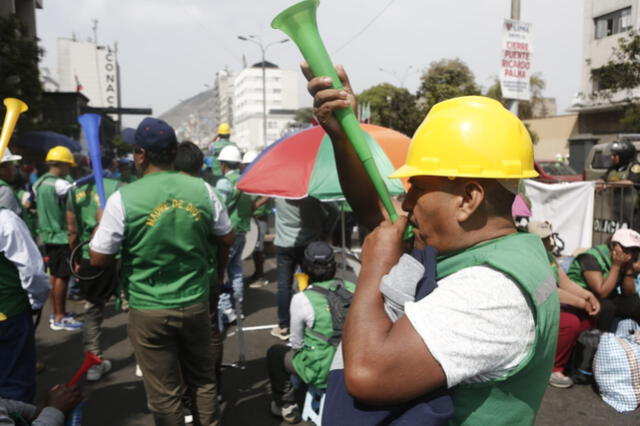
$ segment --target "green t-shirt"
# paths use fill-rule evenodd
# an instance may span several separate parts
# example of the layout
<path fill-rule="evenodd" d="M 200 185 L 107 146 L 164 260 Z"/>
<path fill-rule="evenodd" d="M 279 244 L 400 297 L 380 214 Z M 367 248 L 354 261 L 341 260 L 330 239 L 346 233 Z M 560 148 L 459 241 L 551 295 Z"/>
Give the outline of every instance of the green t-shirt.
<path fill-rule="evenodd" d="M 55 191 L 55 182 L 59 178 L 47 172 L 35 182 L 34 187 L 36 194 L 37 211 L 38 221 L 38 232 L 43 243 L 46 244 L 68 244 L 68 236 L 66 223 L 65 206 L 66 202 L 64 197 L 59 197 Z M 70 182 L 69 178 L 65 179 Z"/>

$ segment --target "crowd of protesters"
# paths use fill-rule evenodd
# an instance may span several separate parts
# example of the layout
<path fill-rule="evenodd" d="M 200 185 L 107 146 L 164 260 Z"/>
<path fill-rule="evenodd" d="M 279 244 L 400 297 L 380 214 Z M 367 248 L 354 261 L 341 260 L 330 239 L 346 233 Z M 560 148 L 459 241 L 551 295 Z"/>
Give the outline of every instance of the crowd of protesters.
<path fill-rule="evenodd" d="M 52 312 L 48 322 L 52 331 L 83 333 L 83 348 L 102 359 L 87 371 L 87 380 L 98 381 L 113 367 L 104 357 L 101 330 L 106 303 L 112 300 L 128 312 L 128 334 L 145 387 L 148 408 L 157 425 L 181 425 L 189 413 L 195 424 L 218 425 L 223 332 L 232 322 L 242 327 L 245 281 L 241 254 L 253 219 L 259 224 L 252 280 L 259 287 L 264 279 L 264 242 L 270 209 L 274 209 L 277 292 L 277 324 L 270 333 L 283 342 L 269 348 L 265 370 L 270 379 L 272 394 L 270 412 L 293 424 L 302 420 L 293 392 L 298 381 L 323 394 L 325 424 L 413 424 L 420 419 L 428 424 L 533 424 L 547 385 L 570 387 L 573 382 L 564 372 L 579 333 L 592 328 L 609 330 L 615 317 L 640 320 L 640 302 L 635 287 L 640 234 L 628 229 L 615 232 L 609 244 L 594 247 L 576 257 L 566 274 L 554 259 L 552 226 L 547 222 L 529 222 L 528 232 L 518 232 L 512 210 L 521 179 L 534 176 L 531 142 L 523 124 L 496 101 L 481 97 L 454 98 L 434 106 L 414 138 L 405 163 L 392 177 L 409 179 L 410 187 L 400 206 L 408 215 L 391 222 L 351 144 L 332 113 L 355 103 L 344 69 L 338 69 L 345 90 L 334 90 L 329 79 L 313 76 L 305 69 L 319 122 L 332 139 L 342 189 L 359 225 L 372 231 L 364 241 L 357 284 L 335 279 L 334 250 L 327 242 L 337 220 L 336 209 L 311 197 L 298 200 L 249 195 L 237 188 L 242 168 L 256 159 L 257 153 L 243 153 L 230 137 L 232 128 L 223 123 L 206 153 L 189 141 L 179 142 L 172 127 L 161 119 L 145 118 L 134 133 L 133 153 L 118 155 L 104 144 L 101 154 L 105 205 L 102 209 L 96 181 L 81 179 L 92 172 L 87 160 L 58 145 L 48 151 L 42 164 L 30 164 L 7 150 L 0 164 L 0 419 L 0 425 L 20 421 L 43 425 L 60 424 L 82 397 L 78 386 L 53 386 L 38 417 L 34 406 L 36 362 L 34 321 L 49 298 Z M 82 314 L 66 309 L 72 285 L 86 305 Z M 344 323 L 336 321 L 334 293 L 350 311 Z M 294 289 L 294 272 L 306 272 L 306 285 Z M 406 250 L 405 228 L 413 228 L 412 247 Z"/>

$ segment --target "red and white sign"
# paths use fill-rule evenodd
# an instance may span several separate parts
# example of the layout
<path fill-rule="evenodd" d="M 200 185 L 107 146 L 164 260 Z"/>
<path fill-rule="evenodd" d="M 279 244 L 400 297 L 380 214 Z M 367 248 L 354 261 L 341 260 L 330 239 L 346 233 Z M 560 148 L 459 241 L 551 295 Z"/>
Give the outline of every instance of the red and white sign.
<path fill-rule="evenodd" d="M 531 55 L 532 49 L 530 36 L 531 24 L 509 19 L 505 19 L 503 31 L 503 52 L 501 62 L 500 81 L 503 98 L 530 101 L 530 92 L 529 83 L 531 64 Z"/>

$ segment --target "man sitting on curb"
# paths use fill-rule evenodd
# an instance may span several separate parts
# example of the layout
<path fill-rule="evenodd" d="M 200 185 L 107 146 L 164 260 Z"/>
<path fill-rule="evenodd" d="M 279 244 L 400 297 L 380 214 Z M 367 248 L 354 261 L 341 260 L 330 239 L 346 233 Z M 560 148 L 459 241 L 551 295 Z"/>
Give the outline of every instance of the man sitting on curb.
<path fill-rule="evenodd" d="M 356 289 L 353 283 L 334 280 L 336 269 L 333 250 L 330 245 L 324 242 L 311 242 L 304 251 L 303 270 L 309 277 L 309 286 L 303 292 L 299 292 L 292 298 L 290 310 L 291 322 L 290 345 L 278 344 L 271 346 L 267 353 L 267 365 L 273 396 L 271 407 L 272 413 L 282 417 L 287 423 L 296 423 L 300 421 L 300 411 L 295 401 L 294 388 L 290 378 L 291 374 L 298 376 L 305 384 L 321 389 L 326 389 L 329 370 L 339 339 L 336 332 L 341 334 L 341 330 L 334 330 L 334 322 L 327 293 L 341 286 L 337 291 L 347 291 L 351 293 Z"/>

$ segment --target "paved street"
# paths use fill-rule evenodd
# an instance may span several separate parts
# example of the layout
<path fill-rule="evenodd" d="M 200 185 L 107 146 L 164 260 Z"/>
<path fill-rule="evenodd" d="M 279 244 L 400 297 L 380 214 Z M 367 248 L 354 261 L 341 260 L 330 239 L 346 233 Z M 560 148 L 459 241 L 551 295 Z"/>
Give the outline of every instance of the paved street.
<path fill-rule="evenodd" d="M 144 426 L 154 424 L 146 408 L 142 380 L 135 376 L 135 361 L 126 334 L 126 314 L 116 312 L 112 303 L 108 308 L 103 334 L 106 345 L 105 357 L 112 361 L 113 369 L 101 382 L 84 384 L 86 401 L 83 424 L 93 426 Z M 269 390 L 264 356 L 268 347 L 280 341 L 271 336 L 268 329 L 245 332 L 246 346 L 246 361 L 244 369 L 225 369 L 223 373 L 223 425 L 245 426 L 264 425 L 281 425 L 280 421 L 269 414 Z M 588 387 L 579 386 L 566 390 L 562 390 L 549 387 L 537 422 L 539 426 L 564 425 L 640 425 L 640 412 L 636 411 L 630 415 L 620 415 L 609 407 Z M 81 332 L 52 332 L 44 319 L 37 332 L 38 358 L 46 363 L 46 370 L 38 376 L 39 391 L 38 402 L 44 400 L 45 390 L 54 384 L 67 381 L 81 362 L 82 355 Z M 266 261 L 267 276 L 270 280 L 269 284 L 260 288 L 246 288 L 246 316 L 244 327 L 270 325 L 275 323 L 275 259 L 271 257 Z M 224 362 L 234 362 L 238 360 L 237 338 L 233 326 L 225 343 Z M 83 310 L 82 304 L 69 302 L 69 308 L 79 312 Z M 251 272 L 250 262 L 245 264 L 246 276 Z M 49 312 L 48 307 L 42 318 L 48 318 Z"/>

